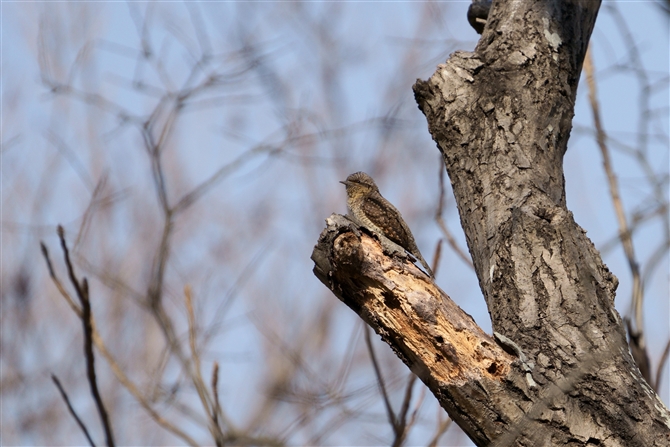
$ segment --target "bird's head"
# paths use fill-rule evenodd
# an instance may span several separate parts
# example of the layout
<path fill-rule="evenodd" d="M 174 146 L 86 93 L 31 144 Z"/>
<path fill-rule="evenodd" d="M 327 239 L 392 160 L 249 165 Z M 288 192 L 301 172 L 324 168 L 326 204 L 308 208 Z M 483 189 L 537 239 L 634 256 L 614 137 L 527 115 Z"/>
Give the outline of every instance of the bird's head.
<path fill-rule="evenodd" d="M 349 197 L 357 197 L 365 195 L 373 191 L 378 191 L 378 188 L 373 179 L 367 174 L 363 172 L 357 172 L 348 176 L 346 180 L 339 182 L 346 186 L 346 190 Z"/>

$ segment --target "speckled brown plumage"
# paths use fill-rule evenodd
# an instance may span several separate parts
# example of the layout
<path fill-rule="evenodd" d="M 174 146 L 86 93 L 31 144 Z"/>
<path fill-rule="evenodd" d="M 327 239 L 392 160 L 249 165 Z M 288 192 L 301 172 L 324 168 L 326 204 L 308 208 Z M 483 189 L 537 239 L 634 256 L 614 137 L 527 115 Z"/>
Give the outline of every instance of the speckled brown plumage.
<path fill-rule="evenodd" d="M 347 192 L 347 204 L 351 215 L 363 225 L 372 231 L 382 235 L 402 247 L 420 261 L 431 277 L 434 275 L 428 264 L 421 255 L 411 231 L 396 208 L 380 194 L 379 190 L 373 179 L 367 174 L 363 172 L 357 172 L 348 176 L 344 182 Z"/>

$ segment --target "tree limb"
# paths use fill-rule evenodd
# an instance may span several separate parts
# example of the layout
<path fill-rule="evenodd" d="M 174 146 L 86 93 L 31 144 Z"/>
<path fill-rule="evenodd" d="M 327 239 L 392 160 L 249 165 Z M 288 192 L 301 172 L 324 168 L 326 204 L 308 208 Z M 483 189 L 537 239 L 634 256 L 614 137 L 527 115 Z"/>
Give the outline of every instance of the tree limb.
<path fill-rule="evenodd" d="M 519 361 L 506 352 L 421 271 L 408 260 L 385 254 L 380 243 L 342 215 L 331 215 L 312 255 L 315 275 L 334 292 L 336 296 L 366 321 L 429 388 L 444 407 L 472 439 L 484 444 L 509 428 L 516 419 L 523 417 L 523 410 L 516 402 L 527 402 L 527 389 L 532 381 L 528 381 Z"/>
<path fill-rule="evenodd" d="M 373 238 L 341 216 L 331 215 L 313 253 L 315 275 L 379 334 L 430 389 L 448 414 L 478 446 L 519 446 L 665 446 L 670 444 L 670 413 L 642 376 L 630 353 L 621 319 L 613 304 L 618 281 L 567 208 L 563 170 L 579 78 L 600 2 L 580 0 L 494 1 L 476 51 L 455 53 L 426 81 L 418 80 L 414 86 L 415 98 L 446 165 L 478 281 L 490 314 L 497 343 L 488 336 L 415 266 L 384 249 Z"/>

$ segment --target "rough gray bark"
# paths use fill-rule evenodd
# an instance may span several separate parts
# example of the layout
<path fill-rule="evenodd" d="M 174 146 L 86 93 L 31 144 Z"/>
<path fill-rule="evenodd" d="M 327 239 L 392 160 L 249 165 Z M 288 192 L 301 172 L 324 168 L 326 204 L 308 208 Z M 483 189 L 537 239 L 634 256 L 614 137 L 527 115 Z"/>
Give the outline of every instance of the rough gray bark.
<path fill-rule="evenodd" d="M 428 122 L 430 131 L 444 157 L 472 258 L 498 341 L 512 356 L 505 354 L 474 329 L 468 327 L 440 289 L 417 285 L 430 280 L 407 281 L 406 276 L 419 277 L 407 264 L 387 255 L 367 235 L 333 217 L 314 250 L 315 273 L 335 294 L 366 320 L 431 389 L 442 405 L 477 445 L 574 446 L 670 446 L 670 413 L 640 374 L 629 352 L 622 323 L 613 305 L 617 281 L 566 207 L 562 162 L 571 128 L 577 86 L 585 53 L 599 6 L 598 1 L 497 1 L 493 3 L 487 26 L 474 53 L 455 52 L 428 81 L 415 83 L 415 97 Z M 486 350 L 484 358 L 471 353 Z M 465 340 L 453 334 L 469 334 Z"/>

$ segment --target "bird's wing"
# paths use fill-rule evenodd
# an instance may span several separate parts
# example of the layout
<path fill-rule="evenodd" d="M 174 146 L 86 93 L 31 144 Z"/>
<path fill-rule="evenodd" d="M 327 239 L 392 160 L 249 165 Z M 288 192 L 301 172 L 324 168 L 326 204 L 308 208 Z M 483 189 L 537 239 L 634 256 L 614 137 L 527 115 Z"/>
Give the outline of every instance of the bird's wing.
<path fill-rule="evenodd" d="M 416 251 L 416 246 L 412 239 L 411 231 L 396 208 L 389 202 L 382 197 L 375 197 L 374 195 L 369 197 L 363 203 L 363 211 L 373 223 L 379 227 L 384 233 L 387 238 L 411 252 Z"/>

